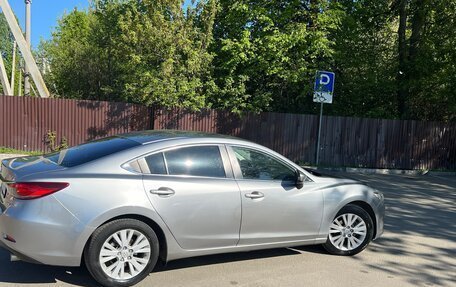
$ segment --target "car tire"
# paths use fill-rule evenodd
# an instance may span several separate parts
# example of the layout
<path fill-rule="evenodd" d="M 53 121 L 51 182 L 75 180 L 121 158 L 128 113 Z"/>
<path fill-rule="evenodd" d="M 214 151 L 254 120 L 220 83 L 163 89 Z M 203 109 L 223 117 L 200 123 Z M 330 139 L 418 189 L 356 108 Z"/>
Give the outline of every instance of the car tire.
<path fill-rule="evenodd" d="M 366 248 L 372 239 L 373 237 L 373 222 L 368 212 L 359 206 L 351 204 L 348 204 L 339 211 L 331 223 L 327 241 L 322 245 L 329 253 L 334 255 L 349 256 L 357 254 Z"/>
<path fill-rule="evenodd" d="M 93 234 L 87 245 L 84 254 L 85 263 L 88 270 L 95 280 L 103 286 L 114 287 L 124 287 L 131 286 L 141 281 L 151 273 L 157 262 L 159 251 L 159 241 L 153 229 L 142 221 L 131 219 L 119 219 L 108 223 L 98 228 Z"/>

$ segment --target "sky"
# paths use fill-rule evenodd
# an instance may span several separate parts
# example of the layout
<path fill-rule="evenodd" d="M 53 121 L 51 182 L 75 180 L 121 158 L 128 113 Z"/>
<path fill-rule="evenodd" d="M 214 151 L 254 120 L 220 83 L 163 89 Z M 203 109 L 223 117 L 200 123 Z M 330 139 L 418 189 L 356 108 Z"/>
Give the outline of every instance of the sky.
<path fill-rule="evenodd" d="M 35 49 L 39 44 L 41 38 L 46 39 L 50 39 L 52 28 L 56 26 L 58 19 L 67 11 L 71 11 L 75 7 L 83 9 L 89 6 L 89 0 L 32 0 L 32 45 Z M 14 12 L 18 18 L 21 26 L 24 30 L 25 24 L 25 0 L 8 0 Z"/>
<path fill-rule="evenodd" d="M 89 5 L 89 0 L 32 0 L 32 45 L 35 49 L 39 44 L 41 38 L 46 40 L 50 38 L 53 29 L 56 25 L 58 20 L 64 13 L 72 10 L 76 7 L 79 9 L 86 9 Z M 25 31 L 25 0 L 8 0 L 14 12 L 18 18 L 21 26 Z M 190 0 L 186 0 L 184 5 L 189 5 Z"/>

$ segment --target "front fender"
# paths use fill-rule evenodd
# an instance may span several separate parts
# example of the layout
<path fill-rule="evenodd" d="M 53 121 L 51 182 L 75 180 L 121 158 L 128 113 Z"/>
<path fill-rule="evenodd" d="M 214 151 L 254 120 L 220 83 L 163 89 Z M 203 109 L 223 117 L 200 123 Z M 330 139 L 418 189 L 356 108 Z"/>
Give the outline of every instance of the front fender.
<path fill-rule="evenodd" d="M 383 204 L 374 194 L 374 190 L 366 185 L 355 183 L 351 184 L 346 184 L 332 187 L 325 189 L 323 193 L 324 203 L 324 209 L 321 227 L 319 233 L 319 239 L 326 239 L 329 233 L 330 225 L 340 210 L 346 205 L 357 201 L 365 203 L 371 207 L 375 215 L 375 220 L 377 233 L 376 238 L 383 232 L 383 219 L 384 209 Z"/>

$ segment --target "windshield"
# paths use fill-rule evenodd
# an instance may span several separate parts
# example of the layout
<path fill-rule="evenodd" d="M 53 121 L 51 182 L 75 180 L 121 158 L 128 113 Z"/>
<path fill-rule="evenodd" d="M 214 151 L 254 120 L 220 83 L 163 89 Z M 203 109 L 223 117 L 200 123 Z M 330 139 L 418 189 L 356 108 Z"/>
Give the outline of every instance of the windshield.
<path fill-rule="evenodd" d="M 86 163 L 103 157 L 117 152 L 141 145 L 140 143 L 125 138 L 117 137 L 109 137 L 93 141 L 56 152 L 44 155 L 45 158 L 63 167 L 72 167 Z"/>

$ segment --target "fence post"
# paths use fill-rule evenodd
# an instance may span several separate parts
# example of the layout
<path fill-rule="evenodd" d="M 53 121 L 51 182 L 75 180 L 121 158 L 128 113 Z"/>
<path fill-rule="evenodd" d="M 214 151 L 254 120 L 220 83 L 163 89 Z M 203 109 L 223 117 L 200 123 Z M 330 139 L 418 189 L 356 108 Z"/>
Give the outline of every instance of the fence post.
<path fill-rule="evenodd" d="M 155 113 L 156 109 L 155 105 L 147 106 L 149 119 L 148 124 L 148 130 L 154 130 L 155 118 Z"/>

